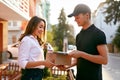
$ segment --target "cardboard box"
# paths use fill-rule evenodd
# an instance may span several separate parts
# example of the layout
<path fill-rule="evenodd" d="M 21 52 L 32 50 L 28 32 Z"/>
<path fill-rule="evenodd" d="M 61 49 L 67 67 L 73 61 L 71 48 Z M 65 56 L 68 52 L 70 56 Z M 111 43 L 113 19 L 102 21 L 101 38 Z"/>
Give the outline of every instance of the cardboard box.
<path fill-rule="evenodd" d="M 52 62 L 53 63 L 55 63 L 56 55 L 57 54 L 51 53 L 47 53 L 46 56 L 46 60 L 48 60 Z"/>
<path fill-rule="evenodd" d="M 56 54 L 55 60 L 55 64 L 58 65 L 71 65 L 71 57 L 68 56 L 68 53 L 64 52 L 56 51 L 58 52 L 53 52 L 53 54 Z"/>

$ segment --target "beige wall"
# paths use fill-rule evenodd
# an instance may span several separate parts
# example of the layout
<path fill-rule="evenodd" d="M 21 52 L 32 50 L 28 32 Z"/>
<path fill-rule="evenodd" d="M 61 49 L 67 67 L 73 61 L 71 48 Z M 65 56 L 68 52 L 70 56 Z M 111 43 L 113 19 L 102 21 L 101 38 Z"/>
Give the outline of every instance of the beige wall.
<path fill-rule="evenodd" d="M 8 34 L 7 21 L 0 21 L 0 65 L 2 62 L 2 54 L 5 50 L 6 52 L 8 41 L 7 43 L 8 39 Z"/>
<path fill-rule="evenodd" d="M 107 44 L 107 46 L 110 54 L 111 53 L 119 53 L 119 52 L 115 45 L 111 44 Z"/>
<path fill-rule="evenodd" d="M 8 28 L 7 21 L 0 21 L 1 24 L 2 22 L 3 26 L 3 31 L 1 32 L 3 32 L 2 34 L 3 38 L 2 36 L 3 43 L 2 41 L 3 46 L 2 51 L 5 51 L 7 49 L 8 41 Z"/>

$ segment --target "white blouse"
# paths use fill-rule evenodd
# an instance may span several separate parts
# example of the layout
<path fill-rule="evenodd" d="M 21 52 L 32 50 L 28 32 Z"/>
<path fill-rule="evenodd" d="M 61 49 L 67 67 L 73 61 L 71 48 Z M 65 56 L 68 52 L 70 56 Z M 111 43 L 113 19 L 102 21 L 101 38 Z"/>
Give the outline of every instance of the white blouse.
<path fill-rule="evenodd" d="M 26 65 L 28 62 L 39 61 L 43 61 L 44 59 L 44 53 L 43 49 L 39 44 L 36 38 L 34 38 L 31 34 L 30 36 L 26 36 L 21 40 L 20 45 L 18 49 L 18 63 L 21 68 L 25 69 Z M 43 69 L 44 67 L 44 65 L 39 65 L 41 66 L 32 67 L 34 68 L 38 68 Z"/>

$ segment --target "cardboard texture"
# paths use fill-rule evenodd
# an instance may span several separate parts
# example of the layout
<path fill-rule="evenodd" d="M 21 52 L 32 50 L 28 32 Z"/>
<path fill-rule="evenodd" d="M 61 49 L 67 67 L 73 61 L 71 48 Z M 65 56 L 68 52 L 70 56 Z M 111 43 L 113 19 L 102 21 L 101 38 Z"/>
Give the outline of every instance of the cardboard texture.
<path fill-rule="evenodd" d="M 52 62 L 53 63 L 55 63 L 56 55 L 57 54 L 51 53 L 47 53 L 46 56 L 46 60 L 48 60 Z"/>
<path fill-rule="evenodd" d="M 71 57 L 68 56 L 68 53 L 64 52 L 63 52 L 57 51 L 59 52 L 47 53 L 46 58 L 46 60 L 48 60 L 56 64 L 57 65 L 70 65 L 71 63 Z"/>
<path fill-rule="evenodd" d="M 56 54 L 55 60 L 55 64 L 58 65 L 70 65 L 71 63 L 71 57 L 68 56 L 68 53 L 64 52 L 61 52 L 57 51 L 59 52 L 54 52 L 54 54 Z"/>

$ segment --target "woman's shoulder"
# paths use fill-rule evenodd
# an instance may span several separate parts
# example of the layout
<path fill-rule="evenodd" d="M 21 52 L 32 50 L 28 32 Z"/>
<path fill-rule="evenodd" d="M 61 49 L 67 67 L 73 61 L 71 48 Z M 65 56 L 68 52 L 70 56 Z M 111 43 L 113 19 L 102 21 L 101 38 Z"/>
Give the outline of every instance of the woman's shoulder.
<path fill-rule="evenodd" d="M 22 40 L 22 41 L 26 41 L 30 40 L 30 36 L 25 36 Z"/>

